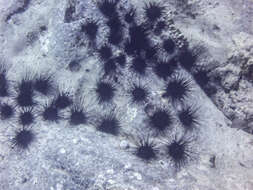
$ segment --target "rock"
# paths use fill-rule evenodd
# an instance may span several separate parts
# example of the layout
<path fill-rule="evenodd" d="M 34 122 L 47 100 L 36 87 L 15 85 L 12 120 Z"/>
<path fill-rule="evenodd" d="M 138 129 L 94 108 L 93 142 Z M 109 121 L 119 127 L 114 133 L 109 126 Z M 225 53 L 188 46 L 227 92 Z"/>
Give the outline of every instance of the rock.
<path fill-rule="evenodd" d="M 253 180 L 253 143 L 252 139 L 253 129 L 253 55 L 252 0 L 225 0 L 221 1 L 205 0 L 160 0 L 158 4 L 165 7 L 163 16 L 158 21 L 165 21 L 167 25 L 161 33 L 154 31 L 155 22 L 148 22 L 143 6 L 148 2 L 144 0 L 121 0 L 109 8 L 120 21 L 122 25 L 120 32 L 124 37 L 119 46 L 110 44 L 112 60 L 121 53 L 126 56 L 126 66 L 120 66 L 116 62 L 116 70 L 108 76 L 104 71 L 106 60 L 100 59 L 98 50 L 103 45 L 108 43 L 108 35 L 113 29 L 106 26 L 111 17 L 103 15 L 104 7 L 97 8 L 101 0 L 67 0 L 59 2 L 59 0 L 12 0 L 0 2 L 0 91 L 5 88 L 5 75 L 10 88 L 10 96 L 0 98 L 0 190 L 39 190 L 43 189 L 58 190 L 66 189 L 71 190 L 184 190 L 188 189 L 201 190 L 211 190 L 252 189 Z M 153 61 L 145 60 L 147 68 L 143 76 L 132 71 L 131 61 L 136 56 L 146 57 L 146 45 L 140 52 L 136 51 L 130 56 L 124 49 L 126 41 L 130 36 L 128 28 L 142 22 L 147 29 L 149 42 L 158 52 Z M 30 108 L 17 106 L 16 99 L 19 92 L 18 84 L 26 74 L 31 74 L 32 81 L 34 75 L 48 72 L 52 73 L 52 84 L 54 91 L 50 95 L 45 96 L 34 91 L 34 105 Z M 191 91 L 184 99 L 172 102 L 170 97 L 162 97 L 167 84 L 176 75 L 190 80 Z M 65 109 L 57 109 L 60 117 L 58 122 L 43 121 L 42 117 L 44 105 L 53 103 L 59 91 L 66 92 L 74 103 Z M 187 146 L 187 161 L 181 168 L 177 168 L 171 152 L 165 145 L 180 137 L 192 139 Z M 183 106 L 197 106 L 196 119 L 199 124 L 194 130 L 185 132 L 178 115 Z M 172 125 L 161 134 L 152 125 L 150 118 L 159 109 L 168 110 L 171 116 Z M 114 91 L 112 101 L 104 104 L 97 101 L 96 83 L 102 80 L 112 82 Z M 154 66 L 157 62 L 175 60 L 177 67 L 173 74 L 165 80 L 158 77 L 154 72 Z M 147 99 L 139 104 L 131 103 L 129 89 L 134 83 L 144 85 L 149 93 Z M 77 125 L 70 124 L 72 106 L 78 106 L 85 114 L 87 121 Z M 196 61 L 192 68 L 186 71 L 178 61 L 184 50 L 193 54 Z M 30 126 L 23 126 L 18 122 L 20 114 L 26 109 L 34 111 L 35 120 Z M 81 26 L 89 21 L 96 21 L 99 28 L 92 28 L 92 32 L 98 32 L 93 42 L 87 37 L 87 33 L 80 31 Z M 193 74 L 200 68 L 207 70 L 210 80 L 207 86 L 200 87 Z M 15 112 L 14 117 L 3 121 L 1 109 L 5 103 L 12 104 Z M 175 42 L 175 51 L 170 55 L 162 50 L 162 42 L 169 37 Z M 128 24 L 121 19 L 132 7 L 136 8 L 135 23 Z M 104 131 L 98 130 L 98 126 L 104 115 L 114 112 L 116 119 L 104 124 Z M 150 145 L 155 155 L 154 160 L 145 160 L 140 154 L 150 153 Z M 29 130 L 34 136 L 26 136 L 18 139 L 17 134 L 23 129 Z M 119 126 L 119 132 L 112 134 L 108 132 L 111 126 Z M 27 149 L 17 146 L 16 140 L 29 145 Z M 157 119 L 153 117 L 153 123 L 165 122 L 166 118 Z M 138 154 L 135 146 L 144 148 Z M 146 34 L 140 31 L 137 40 Z M 113 11 L 113 6 L 117 7 L 117 12 Z M 181 150 L 176 147 L 176 152 Z M 81 118 L 77 115 L 76 120 Z"/>

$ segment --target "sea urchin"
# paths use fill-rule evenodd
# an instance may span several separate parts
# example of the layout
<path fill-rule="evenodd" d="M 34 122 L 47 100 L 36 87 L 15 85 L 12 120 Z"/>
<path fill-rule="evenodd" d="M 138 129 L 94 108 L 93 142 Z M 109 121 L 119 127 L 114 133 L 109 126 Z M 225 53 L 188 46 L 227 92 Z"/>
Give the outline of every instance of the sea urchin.
<path fill-rule="evenodd" d="M 191 151 L 191 147 L 190 145 L 192 141 L 190 140 L 184 139 L 183 137 L 179 139 L 175 138 L 173 141 L 166 144 L 166 151 L 168 156 L 174 163 L 176 168 L 179 169 L 187 164 L 190 158 L 191 159 L 193 156 L 193 152 Z"/>
<path fill-rule="evenodd" d="M 28 130 L 28 129 L 23 128 L 20 130 L 16 131 L 15 135 L 12 141 L 13 141 L 13 145 L 17 147 L 17 148 L 21 150 L 25 150 L 28 149 L 31 144 L 35 139 L 35 135 L 32 130 Z"/>
<path fill-rule="evenodd" d="M 99 81 L 97 84 L 97 86 L 95 90 L 96 90 L 97 98 L 99 103 L 107 103 L 111 101 L 112 101 L 113 98 L 115 94 L 115 90 L 116 90 L 114 86 L 111 83 L 107 82 Z"/>
<path fill-rule="evenodd" d="M 153 160 L 157 158 L 157 151 L 158 153 L 157 145 L 152 141 L 151 141 L 149 136 L 145 137 L 141 137 L 136 144 L 136 146 L 133 151 L 136 156 L 143 160 L 148 162 L 149 161 Z"/>
<path fill-rule="evenodd" d="M 172 127 L 173 119 L 169 112 L 167 110 L 159 108 L 159 109 L 154 112 L 149 118 L 150 127 L 155 130 L 158 134 L 164 134 L 164 132 Z"/>
<path fill-rule="evenodd" d="M 97 125 L 97 130 L 102 132 L 110 134 L 115 135 L 115 136 L 119 134 L 119 131 L 121 127 L 120 124 L 119 120 L 116 118 L 115 114 L 111 113 L 109 113 L 102 117 L 102 118 Z"/>
<path fill-rule="evenodd" d="M 158 3 L 154 2 L 149 2 L 151 3 L 147 3 L 144 8 L 145 13 L 147 18 L 149 21 L 153 22 L 160 18 L 163 14 L 165 9 L 166 8 L 162 6 Z"/>
<path fill-rule="evenodd" d="M 166 91 L 163 95 L 163 97 L 170 97 L 173 102 L 179 100 L 179 101 L 185 99 L 185 96 L 186 98 L 191 90 L 190 81 L 190 80 L 183 78 L 176 77 L 168 83 L 166 88 L 165 91 Z"/>

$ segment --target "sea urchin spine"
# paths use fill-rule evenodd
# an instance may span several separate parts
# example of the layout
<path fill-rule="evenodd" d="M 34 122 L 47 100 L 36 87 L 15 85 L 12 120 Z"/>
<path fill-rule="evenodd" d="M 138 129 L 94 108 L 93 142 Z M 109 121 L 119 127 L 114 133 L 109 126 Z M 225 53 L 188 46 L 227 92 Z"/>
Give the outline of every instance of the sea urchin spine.
<path fill-rule="evenodd" d="M 34 105 L 35 104 L 33 99 L 34 95 L 34 91 L 33 84 L 34 86 L 34 81 L 27 76 L 26 77 L 22 79 L 20 83 L 18 85 L 18 94 L 16 98 L 16 100 L 17 104 L 21 107 L 30 107 Z"/>
<path fill-rule="evenodd" d="M 195 128 L 199 123 L 199 119 L 196 113 L 197 111 L 197 109 L 192 108 L 194 107 L 189 106 L 187 107 L 185 107 L 181 110 L 180 111 L 178 115 L 180 121 L 183 127 L 187 130 L 191 130 Z"/>

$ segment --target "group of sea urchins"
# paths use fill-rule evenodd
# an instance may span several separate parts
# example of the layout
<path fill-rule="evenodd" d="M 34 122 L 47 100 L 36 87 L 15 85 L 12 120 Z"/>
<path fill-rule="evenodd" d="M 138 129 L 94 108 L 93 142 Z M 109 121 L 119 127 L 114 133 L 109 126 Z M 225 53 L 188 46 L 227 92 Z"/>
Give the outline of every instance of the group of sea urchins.
<path fill-rule="evenodd" d="M 93 19 L 88 19 L 81 26 L 81 31 L 87 38 L 91 45 L 90 46 L 97 54 L 102 65 L 103 75 L 94 88 L 97 98 L 98 104 L 109 105 L 113 99 L 117 90 L 115 84 L 112 82 L 121 83 L 116 79 L 120 69 L 127 67 L 127 71 L 132 73 L 133 77 L 143 80 L 148 76 L 148 71 L 153 71 L 156 75 L 167 84 L 161 98 L 166 98 L 172 102 L 177 102 L 182 103 L 192 90 L 191 85 L 191 80 L 174 74 L 175 70 L 181 68 L 193 74 L 193 77 L 203 90 L 210 80 L 207 71 L 202 68 L 192 73 L 193 69 L 195 65 L 196 57 L 186 46 L 175 53 L 177 46 L 174 39 L 170 38 L 164 39 L 160 45 L 153 45 L 149 37 L 150 33 L 159 36 L 168 29 L 168 24 L 164 18 L 167 8 L 156 2 L 145 3 L 144 14 L 145 18 L 143 23 L 137 23 L 137 9 L 133 8 L 118 12 L 118 1 L 114 0 L 100 0 L 97 4 L 98 9 L 106 19 L 106 24 L 109 30 L 108 41 L 100 46 L 96 45 L 96 40 L 99 29 L 99 22 Z M 37 117 L 49 122 L 57 122 L 61 119 L 67 119 L 70 125 L 88 124 L 91 116 L 80 102 L 76 103 L 74 102 L 68 92 L 62 91 L 55 92 L 55 86 L 53 80 L 53 76 L 48 74 L 40 74 L 33 77 L 27 75 L 19 82 L 14 87 L 14 93 L 11 89 L 11 83 L 7 78 L 7 69 L 3 63 L 0 69 L 0 97 L 5 100 L 10 97 L 12 101 L 1 102 L 0 111 L 0 116 L 1 120 L 7 120 L 15 117 L 18 123 L 22 128 L 17 130 L 12 141 L 15 147 L 21 150 L 28 149 L 31 143 L 35 140 L 36 136 L 31 127 Z M 169 158 L 173 161 L 176 168 L 179 168 L 185 165 L 193 155 L 191 148 L 191 140 L 184 137 L 179 138 L 175 138 L 165 143 L 166 151 Z M 166 108 L 158 108 L 151 114 L 147 115 L 150 129 L 154 131 L 156 135 L 164 135 L 168 129 L 172 127 L 174 118 Z M 140 136 L 133 153 L 138 157 L 147 162 L 156 159 L 159 149 L 156 142 L 152 141 L 149 135 Z M 117 136 L 119 134 L 121 126 L 120 121 L 114 113 L 110 112 L 109 114 L 102 116 L 94 124 L 99 131 Z M 199 125 L 199 119 L 196 113 L 198 109 L 193 108 L 193 106 L 184 106 L 177 115 L 186 132 L 191 131 Z M 150 88 L 146 85 L 142 85 L 139 83 L 132 83 L 127 93 L 131 99 L 131 104 L 148 105 L 148 101 L 150 94 Z M 41 106 L 40 112 L 34 108 L 39 104 L 33 98 L 37 96 L 53 96 L 52 100 Z M 158 56 L 160 51 L 173 58 L 167 59 L 159 60 Z M 120 50 L 121 54 L 113 55 L 112 47 Z M 68 116 L 62 116 L 60 110 L 68 109 Z M 14 112 L 17 107 L 19 110 L 17 114 Z M 9 102 L 15 102 L 13 105 Z"/>

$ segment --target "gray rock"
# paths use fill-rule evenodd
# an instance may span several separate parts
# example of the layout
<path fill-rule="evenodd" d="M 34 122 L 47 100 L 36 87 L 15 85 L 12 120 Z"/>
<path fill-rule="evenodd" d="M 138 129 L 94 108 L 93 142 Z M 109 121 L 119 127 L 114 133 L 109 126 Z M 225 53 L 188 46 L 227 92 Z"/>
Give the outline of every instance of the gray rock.
<path fill-rule="evenodd" d="M 116 96 L 110 105 L 103 106 L 97 103 L 95 88 L 96 82 L 103 76 L 100 58 L 95 50 L 107 40 L 108 28 L 105 24 L 107 19 L 99 12 L 93 0 L 81 1 L 77 0 L 65 1 L 50 0 L 12 1 L 0 1 L 0 56 L 7 68 L 7 76 L 13 85 L 11 89 L 15 98 L 16 94 L 15 86 L 27 70 L 35 74 L 49 71 L 53 73 L 57 88 L 68 91 L 75 101 L 84 98 L 83 105 L 91 116 L 94 116 L 89 123 L 72 127 L 67 120 L 62 120 L 57 123 L 46 122 L 39 116 L 34 124 L 28 128 L 34 131 L 36 139 L 26 151 L 20 151 L 12 144 L 15 132 L 23 128 L 16 121 L 17 113 L 14 119 L 7 122 L 0 120 L 0 190 L 41 190 L 45 189 L 58 190 L 170 190 L 227 190 L 236 189 L 240 190 L 253 189 L 253 143 L 252 139 L 253 123 L 252 119 L 253 111 L 252 64 L 253 56 L 253 30 L 252 26 L 253 6 L 250 0 L 201 1 L 197 0 L 160 0 L 161 4 L 166 6 L 166 11 L 163 19 L 170 24 L 160 37 L 150 34 L 153 44 L 159 44 L 163 38 L 171 37 L 176 43 L 180 52 L 188 46 L 197 56 L 197 65 L 210 70 L 211 85 L 216 91 L 209 96 L 192 80 L 193 90 L 183 103 L 197 106 L 200 125 L 192 131 L 184 132 L 177 115 L 181 105 L 162 98 L 166 81 L 161 80 L 149 69 L 148 75 L 141 80 L 128 71 L 131 57 L 127 57 L 127 66 L 119 71 Z M 176 136 L 188 136 L 195 140 L 190 147 L 194 154 L 183 168 L 177 170 L 174 163 L 166 154 L 165 143 L 172 140 Z M 174 119 L 173 127 L 163 136 L 157 136 L 149 126 L 148 117 L 153 114 L 158 106 L 169 110 Z M 134 155 L 135 140 L 142 134 L 152 137 L 158 149 L 157 159 L 146 162 Z M 122 125 L 119 137 L 96 131 L 97 118 L 114 110 Z M 129 103 L 129 97 L 126 93 L 131 82 L 140 82 L 146 85 L 151 92 L 147 103 L 137 105 Z M 99 21 L 99 36 L 97 46 L 93 46 L 79 30 L 88 17 Z M 120 13 L 130 9 L 132 3 L 137 9 L 137 24 L 144 20 L 143 7 L 146 1 L 132 0 L 119 1 Z M 40 106 L 53 99 L 53 95 L 48 97 L 36 96 L 36 113 L 40 113 Z M 192 73 L 179 67 L 175 74 L 192 79 Z M 15 103 L 12 97 L 1 98 L 0 102 Z M 64 118 L 69 118 L 69 109 L 60 111 Z M 113 45 L 112 50 L 115 54 L 122 51 Z M 68 66 L 73 60 L 78 62 L 73 68 Z M 15 111 L 19 114 L 20 108 L 16 107 Z M 177 52 L 167 58 L 174 58 Z M 159 59 L 163 58 L 161 53 Z"/>

